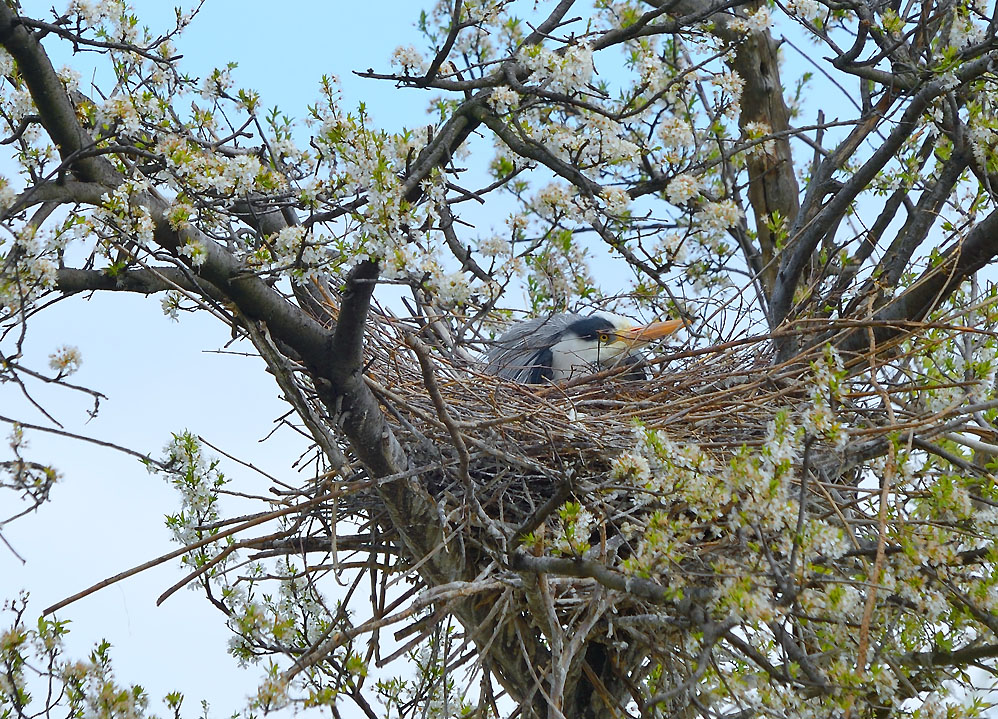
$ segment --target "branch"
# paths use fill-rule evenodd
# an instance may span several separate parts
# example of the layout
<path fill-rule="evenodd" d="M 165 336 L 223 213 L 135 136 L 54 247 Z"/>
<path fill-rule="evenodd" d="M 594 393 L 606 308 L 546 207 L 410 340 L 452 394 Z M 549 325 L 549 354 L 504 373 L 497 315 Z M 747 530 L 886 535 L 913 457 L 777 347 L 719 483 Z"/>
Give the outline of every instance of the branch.
<path fill-rule="evenodd" d="M 363 342 L 365 334 L 365 325 L 373 293 L 380 270 L 376 262 L 367 260 L 361 262 L 352 269 L 347 277 L 337 324 L 332 339 L 330 354 L 337 359 L 334 367 L 330 367 L 328 373 L 344 379 L 350 375 L 355 375 L 360 372 L 363 361 Z"/>
<path fill-rule="evenodd" d="M 977 646 L 971 646 L 951 651 L 939 649 L 927 652 L 914 652 L 906 654 L 899 658 L 899 664 L 912 669 L 921 669 L 932 671 L 941 667 L 963 667 L 978 661 L 998 656 L 998 644 L 985 644 Z"/>
<path fill-rule="evenodd" d="M 516 571 L 538 573 L 549 573 L 564 576 L 594 579 L 603 586 L 659 604 L 676 604 L 674 596 L 658 583 L 636 577 L 625 575 L 607 568 L 605 565 L 591 561 L 551 557 L 537 557 L 517 552 L 510 557 L 510 567 Z"/>
<path fill-rule="evenodd" d="M 808 209 L 824 191 L 825 180 L 848 159 L 859 140 L 871 131 L 888 110 L 891 96 L 886 95 L 878 106 L 822 164 L 808 191 L 801 213 L 791 230 L 792 249 L 784 254 L 773 295 L 771 310 L 773 327 L 781 323 L 789 316 L 794 294 L 804 268 L 808 263 L 818 243 L 843 216 L 859 194 L 894 156 L 917 126 L 923 113 L 931 101 L 951 88 L 952 78 L 938 78 L 926 84 L 912 99 L 888 137 L 868 159 L 819 211 L 811 215 Z M 960 68 L 956 73 L 958 83 L 963 85 L 988 71 L 998 52 L 993 52 Z M 787 343 L 783 344 L 781 355 L 794 349 Z"/>
<path fill-rule="evenodd" d="M 555 156 L 541 144 L 520 136 L 484 105 L 476 108 L 475 117 L 492 131 L 516 154 L 539 162 L 589 195 L 599 195 L 601 186 L 572 165 L 563 161 Z"/>
<path fill-rule="evenodd" d="M 349 460 L 341 450 L 335 438 L 323 421 L 321 416 L 305 398 L 295 377 L 296 369 L 285 355 L 279 351 L 271 339 L 265 325 L 262 328 L 255 323 L 244 319 L 242 323 L 245 327 L 255 347 L 275 378 L 284 395 L 285 400 L 292 405 L 304 424 L 312 438 L 322 451 L 331 467 L 341 472 L 349 466 Z"/>
<path fill-rule="evenodd" d="M 16 419 L 0 415 L 0 421 L 21 428 L 44 432 L 86 442 L 106 448 L 112 449 L 136 458 L 148 466 L 162 467 L 161 463 L 144 454 L 123 446 L 60 429 L 27 423 Z"/>
<path fill-rule="evenodd" d="M 799 188 L 788 134 L 782 134 L 769 141 L 760 151 L 747 154 L 746 161 L 749 178 L 748 197 L 754 215 L 763 268 L 761 280 L 768 297 L 772 294 L 776 283 L 779 234 L 785 228 L 770 229 L 776 216 L 788 223 L 795 221 L 799 213 Z M 790 113 L 784 100 L 778 46 L 767 29 L 738 39 L 732 67 L 745 81 L 743 97 L 752 99 L 743 105 L 739 118 L 739 128 L 743 130 L 751 123 L 758 122 L 768 127 L 770 133 L 780 133 L 790 128 Z"/>
<path fill-rule="evenodd" d="M 974 226 L 966 237 L 947 250 L 940 261 L 923 273 L 914 284 L 875 313 L 872 319 L 877 323 L 919 320 L 926 316 L 957 289 L 963 281 L 982 268 L 998 255 L 998 209 Z M 863 353 L 869 348 L 870 338 L 866 330 L 856 330 L 835 343 L 841 351 Z M 901 334 L 904 329 L 878 323 L 872 330 L 875 341 L 880 344 Z"/>
<path fill-rule="evenodd" d="M 99 205 L 102 201 L 103 196 L 108 193 L 109 188 L 99 183 L 65 180 L 61 182 L 44 182 L 33 186 L 24 190 L 4 215 L 9 217 L 29 207 L 48 202 Z"/>
<path fill-rule="evenodd" d="M 355 486 L 348 489 L 337 488 L 306 501 L 257 516 L 250 520 L 220 532 L 208 535 L 199 540 L 106 579 L 47 608 L 42 612 L 42 616 L 50 614 L 98 590 L 189 552 L 268 521 L 290 515 L 299 515 L 308 509 L 355 490 Z"/>
<path fill-rule="evenodd" d="M 94 141 L 78 120 L 75 108 L 48 57 L 32 33 L 23 23 L 21 19 L 7 3 L 0 3 L 0 43 L 16 61 L 18 70 L 28 87 L 39 113 L 41 122 L 59 150 L 61 157 L 66 160 L 87 149 L 94 147 Z M 81 180 L 113 186 L 120 182 L 120 175 L 105 157 L 89 157 L 75 160 L 70 165 Z"/>
<path fill-rule="evenodd" d="M 21 22 L 27 27 L 43 30 L 48 33 L 52 33 L 72 42 L 76 51 L 76 45 L 82 45 L 96 48 L 120 50 L 138 55 L 158 65 L 169 65 L 184 56 L 174 55 L 170 57 L 165 57 L 161 54 L 152 52 L 152 48 L 161 47 L 161 43 L 155 42 L 146 47 L 142 47 L 131 43 L 101 41 L 84 37 L 80 34 L 69 31 L 60 25 L 22 17 Z"/>
<path fill-rule="evenodd" d="M 908 267 L 908 263 L 915 251 L 925 239 L 936 219 L 940 217 L 951 191 L 956 185 L 969 163 L 969 153 L 957 150 L 938 173 L 933 173 L 936 180 L 930 187 L 923 191 L 915 207 L 893 242 L 889 246 L 873 274 L 885 287 L 895 287 Z"/>
<path fill-rule="evenodd" d="M 470 456 L 460 428 L 453 418 L 441 393 L 435 375 L 434 368 L 427 346 L 413 334 L 408 334 L 406 338 L 406 342 L 416 355 L 421 369 L 424 385 L 431 397 L 439 419 L 447 429 L 458 455 L 459 469 L 459 478 L 469 491 L 473 493 L 473 487 L 469 472 Z"/>
<path fill-rule="evenodd" d="M 880 240 L 891 225 L 901 206 L 909 201 L 909 187 L 900 187 L 888 198 L 876 219 L 864 235 L 851 260 L 842 271 L 831 290 L 817 304 L 835 304 L 866 264 L 875 251 Z M 918 173 L 922 173 L 924 165 L 935 149 L 935 141 L 931 138 L 927 138 L 920 148 L 918 155 L 918 163 L 914 170 Z M 863 296 L 864 292 L 858 292 L 858 296 Z"/>
<path fill-rule="evenodd" d="M 283 676 L 285 680 L 290 680 L 304 670 L 326 658 L 333 650 L 360 635 L 411 618 L 424 608 L 433 604 L 471 597 L 484 592 L 491 592 L 504 587 L 498 580 L 483 580 L 472 582 L 453 582 L 428 589 L 415 598 L 407 608 L 387 617 L 373 618 L 357 626 L 325 636 L 313 644 Z"/>
<path fill-rule="evenodd" d="M 148 269 L 137 269 L 120 271 L 113 275 L 103 270 L 87 270 L 71 268 L 62 268 L 57 271 L 56 289 L 66 295 L 90 291 L 119 291 L 149 294 L 171 290 L 181 289 L 194 293 L 206 294 L 213 299 L 221 301 L 225 299 L 224 295 L 207 282 L 192 283 L 190 272 L 174 267 L 160 266 Z"/>
<path fill-rule="evenodd" d="M 397 547 L 389 542 L 377 542 L 372 535 L 340 535 L 336 536 L 301 536 L 285 539 L 275 539 L 257 543 L 254 547 L 261 551 L 253 556 L 253 560 L 276 556 L 301 555 L 312 553 L 336 554 L 334 552 L 358 552 L 392 554 L 397 554 Z"/>

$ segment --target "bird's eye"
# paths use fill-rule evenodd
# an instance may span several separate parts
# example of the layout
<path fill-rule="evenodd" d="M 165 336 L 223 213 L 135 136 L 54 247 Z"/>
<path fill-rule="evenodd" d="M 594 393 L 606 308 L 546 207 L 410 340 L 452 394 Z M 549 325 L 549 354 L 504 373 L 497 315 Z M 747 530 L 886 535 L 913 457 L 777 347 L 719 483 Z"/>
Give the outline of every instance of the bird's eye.
<path fill-rule="evenodd" d="M 599 341 L 604 343 L 608 343 L 609 342 L 611 338 L 609 334 L 607 333 L 600 333 L 598 337 Z"/>

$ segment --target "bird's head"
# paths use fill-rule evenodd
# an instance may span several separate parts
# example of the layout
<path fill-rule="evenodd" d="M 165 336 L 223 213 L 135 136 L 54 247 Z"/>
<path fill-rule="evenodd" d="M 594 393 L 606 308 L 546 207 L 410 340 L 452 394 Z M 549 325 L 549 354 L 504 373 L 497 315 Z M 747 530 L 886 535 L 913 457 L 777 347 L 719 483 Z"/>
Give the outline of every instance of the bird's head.
<path fill-rule="evenodd" d="M 666 336 L 683 327 L 683 321 L 678 319 L 656 322 L 644 325 L 635 325 L 628 318 L 608 313 L 601 313 L 593 316 L 584 318 L 573 324 L 570 329 L 578 336 L 599 344 L 618 354 L 623 354 Z"/>
<path fill-rule="evenodd" d="M 683 320 L 669 320 L 643 325 L 635 325 L 626 318 L 606 313 L 576 319 L 567 327 L 560 341 L 552 348 L 555 353 L 553 364 L 556 371 L 569 369 L 583 365 L 596 366 L 610 366 L 625 357 L 632 356 L 649 343 L 672 333 L 683 326 Z"/>
<path fill-rule="evenodd" d="M 585 316 L 568 313 L 530 319 L 513 326 L 496 341 L 485 357 L 485 371 L 526 384 L 539 384 L 552 381 L 557 382 L 621 364 L 634 365 L 641 360 L 640 350 L 649 343 L 673 332 L 683 326 L 682 320 L 672 320 L 637 326 L 624 317 L 608 314 Z M 645 376 L 641 370 L 626 378 L 631 379 Z"/>

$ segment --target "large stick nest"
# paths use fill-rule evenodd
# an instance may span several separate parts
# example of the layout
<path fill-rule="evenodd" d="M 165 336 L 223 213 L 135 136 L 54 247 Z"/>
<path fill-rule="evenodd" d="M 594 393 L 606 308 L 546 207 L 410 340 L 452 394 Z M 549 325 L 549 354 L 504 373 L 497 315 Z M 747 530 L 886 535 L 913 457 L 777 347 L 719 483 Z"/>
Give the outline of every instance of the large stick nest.
<path fill-rule="evenodd" d="M 567 481 L 578 487 L 594 488 L 604 483 L 611 459 L 635 445 L 635 425 L 666 429 L 677 441 L 688 441 L 718 451 L 758 441 L 775 406 L 786 406 L 800 390 L 789 384 L 771 380 L 767 374 L 768 352 L 754 343 L 719 351 L 678 351 L 650 361 L 648 380 L 622 379 L 625 368 L 609 369 L 555 386 L 521 385 L 481 373 L 475 366 L 456 366 L 433 356 L 433 378 L 427 379 L 425 368 L 428 351 L 425 345 L 414 350 L 402 333 L 382 324 L 376 347 L 370 384 L 394 416 L 402 444 L 417 449 L 426 462 L 440 461 L 445 469 L 430 489 L 462 494 L 457 433 L 462 437 L 469 459 L 468 475 L 486 507 L 492 503 L 504 521 L 518 523 L 537 506 L 543 504 Z"/>
<path fill-rule="evenodd" d="M 611 476 L 612 460 L 636 446 L 636 430 L 663 430 L 676 444 L 694 446 L 720 468 L 738 451 L 761 449 L 775 414 L 784 409 L 792 415 L 808 406 L 814 382 L 813 363 L 826 360 L 824 346 L 816 346 L 782 365 L 773 365 L 772 335 L 733 340 L 710 347 L 667 349 L 649 360 L 647 380 L 624 380 L 623 369 L 610 369 L 556 386 L 526 386 L 482 374 L 476 365 L 451 363 L 422 341 L 403 323 L 376 317 L 369 345 L 368 383 L 384 405 L 413 466 L 428 468 L 419 475 L 430 495 L 439 502 L 442 514 L 473 499 L 513 543 L 545 523 L 567 499 L 599 503 L 603 522 L 618 528 L 639 513 L 663 508 L 678 513 L 684 509 L 665 496 L 636 510 L 632 488 Z M 927 438 L 954 426 L 963 412 L 960 401 L 942 411 L 921 407 L 918 389 L 945 381 L 918 376 L 910 359 L 931 346 L 969 328 L 925 323 L 889 343 L 850 360 L 843 400 L 835 409 L 849 431 L 848 446 L 835 448 L 816 440 L 811 447 L 811 472 L 832 483 L 868 457 L 883 453 L 887 435 L 906 430 Z M 857 492 L 810 488 L 824 517 L 857 517 Z M 886 401 L 899 411 L 892 423 L 883 408 Z M 855 332 L 862 323 L 845 322 L 840 331 Z M 801 457 L 794 468 L 800 482 Z M 871 385 L 870 375 L 882 378 Z M 932 341 L 921 337 L 935 332 Z"/>
<path fill-rule="evenodd" d="M 474 362 L 457 362 L 414 323 L 374 314 L 369 321 L 365 375 L 409 461 L 404 480 L 421 487 L 436 506 L 444 538 L 430 555 L 455 551 L 475 560 L 465 588 L 428 587 L 426 602 L 440 603 L 432 617 L 441 617 L 458 591 L 483 593 L 482 601 L 516 625 L 520 617 L 550 633 L 542 608 L 529 605 L 545 595 L 559 626 L 580 628 L 595 637 L 626 636 L 638 652 L 662 646 L 657 614 L 666 605 L 669 627 L 712 626 L 702 613 L 725 619 L 717 627 L 731 627 L 732 618 L 773 617 L 780 597 L 796 596 L 802 604 L 820 587 L 860 582 L 884 556 L 903 558 L 903 533 L 921 532 L 930 546 L 935 528 L 952 525 L 955 568 L 981 561 L 982 549 L 962 534 L 966 523 L 936 518 L 924 523 L 916 505 L 939 475 L 957 470 L 982 481 L 974 490 L 985 494 L 988 471 L 945 449 L 947 433 L 980 428 L 980 412 L 998 405 L 980 379 L 932 363 L 958 354 L 962 340 L 984 340 L 990 331 L 946 323 L 907 323 L 891 342 L 846 358 L 834 399 L 826 397 L 846 440 L 835 442 L 810 431 L 778 478 L 784 521 L 768 523 L 752 490 L 725 484 L 729 467 L 763 461 L 778 414 L 800 427 L 815 404 L 816 377 L 832 360 L 823 343 L 782 364 L 774 363 L 773 334 L 736 337 L 714 346 L 665 348 L 649 361 L 647 380 L 624 380 L 625 368 L 608 370 L 553 386 L 524 386 L 483 374 Z M 414 574 L 427 558 L 407 556 L 373 485 L 399 479 L 387 477 L 351 483 L 365 489 L 338 498 L 332 515 L 360 527 L 354 543 L 330 547 L 325 524 L 311 540 L 333 552 L 395 555 L 388 572 L 408 574 L 420 588 L 427 585 Z M 618 471 L 620 458 L 634 453 L 642 436 L 659 431 L 672 448 L 701 462 L 672 486 L 670 476 L 654 488 Z M 880 484 L 874 463 L 901 449 L 939 458 L 937 466 L 925 461 L 921 475 Z M 824 553 L 820 542 L 805 543 L 800 538 L 819 525 L 840 529 L 850 550 Z M 570 531 L 564 509 L 572 502 L 592 518 L 575 546 L 562 540 Z M 680 484 L 694 481 L 724 500 L 697 504 Z M 877 631 L 893 626 L 890 612 L 912 612 L 913 600 L 896 601 Z M 753 606 L 731 606 L 739 595 L 773 605 L 753 615 Z M 842 333 L 872 330 L 872 323 L 839 321 Z M 751 592 L 724 592 L 735 577 L 751 583 Z M 808 641 L 823 621 L 802 615 Z M 658 531 L 668 549 L 644 551 Z M 422 620 L 411 629 L 422 637 L 436 625 Z M 359 471 L 343 479 L 366 480 Z"/>
<path fill-rule="evenodd" d="M 603 503 L 614 490 L 627 490 L 609 475 L 615 457 L 636 447 L 636 428 L 665 431 L 676 443 L 693 445 L 722 463 L 738 448 L 760 446 L 776 411 L 795 408 L 808 398 L 811 362 L 823 356 L 820 347 L 774 369 L 769 338 L 743 339 L 701 349 L 682 348 L 664 351 L 649 360 L 647 380 L 623 379 L 624 368 L 609 369 L 555 386 L 521 385 L 481 373 L 478 366 L 448 362 L 412 334 L 402 323 L 380 320 L 370 342 L 369 383 L 388 411 L 400 442 L 409 450 L 413 465 L 435 468 L 422 475 L 429 493 L 440 500 L 461 503 L 470 490 L 489 516 L 513 531 L 531 531 L 569 497 L 601 494 Z M 609 520 L 622 519 L 633 510 L 625 492 L 617 492 L 620 512 L 602 510 Z"/>

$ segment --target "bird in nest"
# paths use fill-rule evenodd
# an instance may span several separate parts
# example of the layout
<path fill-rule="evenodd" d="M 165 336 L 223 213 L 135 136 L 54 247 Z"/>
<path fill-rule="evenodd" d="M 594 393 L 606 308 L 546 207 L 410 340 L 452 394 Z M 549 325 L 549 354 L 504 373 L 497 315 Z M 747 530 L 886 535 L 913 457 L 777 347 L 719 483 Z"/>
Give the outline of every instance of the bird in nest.
<path fill-rule="evenodd" d="M 518 323 L 498 338 L 484 356 L 485 372 L 520 383 L 529 384 L 556 382 L 618 366 L 638 364 L 644 356 L 640 352 L 648 343 L 672 333 L 684 325 L 683 320 L 668 320 L 635 327 L 627 318 L 607 313 L 588 316 L 566 313 L 531 319 Z M 625 379 L 646 379 L 644 368 L 636 367 L 622 374 Z"/>

